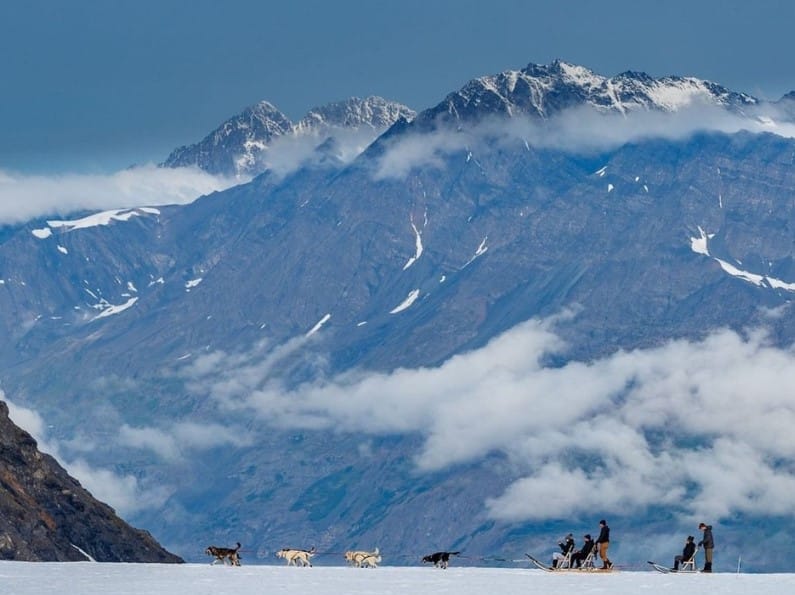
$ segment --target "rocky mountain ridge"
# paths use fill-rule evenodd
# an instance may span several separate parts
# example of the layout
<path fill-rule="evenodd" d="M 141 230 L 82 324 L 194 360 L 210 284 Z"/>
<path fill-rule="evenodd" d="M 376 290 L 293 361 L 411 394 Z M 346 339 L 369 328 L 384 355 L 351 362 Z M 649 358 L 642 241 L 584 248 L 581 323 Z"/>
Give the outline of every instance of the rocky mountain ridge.
<path fill-rule="evenodd" d="M 135 529 L 120 519 L 110 507 L 96 500 L 50 456 L 40 452 L 34 439 L 10 421 L 8 406 L 0 400 L 0 559 L 30 561 L 160 562 L 169 563 L 183 562 L 181 558 L 163 549 L 148 532 Z"/>
<path fill-rule="evenodd" d="M 657 79 L 641 72 L 627 71 L 613 77 L 602 76 L 584 67 L 557 60 L 548 65 L 530 64 L 522 70 L 511 70 L 474 79 L 457 91 L 450 94 L 436 106 L 421 113 L 417 119 L 417 124 L 433 122 L 438 119 L 472 120 L 487 114 L 509 116 L 526 115 L 545 119 L 572 107 L 589 106 L 602 112 L 625 113 L 638 110 L 656 110 L 671 112 L 696 104 L 714 105 L 737 111 L 759 104 L 757 99 L 744 93 L 735 92 L 717 84 L 692 77 L 668 76 Z"/>
<path fill-rule="evenodd" d="M 312 109 L 298 122 L 294 124 L 270 102 L 262 101 L 224 122 L 200 142 L 175 149 L 163 163 L 164 167 L 196 166 L 210 173 L 234 176 L 240 178 L 251 177 L 268 169 L 267 158 L 270 147 L 276 140 L 307 139 L 316 147 L 322 147 L 340 133 L 359 132 L 370 141 L 400 119 L 411 119 L 415 113 L 404 105 L 375 96 L 361 99 L 356 97 Z"/>

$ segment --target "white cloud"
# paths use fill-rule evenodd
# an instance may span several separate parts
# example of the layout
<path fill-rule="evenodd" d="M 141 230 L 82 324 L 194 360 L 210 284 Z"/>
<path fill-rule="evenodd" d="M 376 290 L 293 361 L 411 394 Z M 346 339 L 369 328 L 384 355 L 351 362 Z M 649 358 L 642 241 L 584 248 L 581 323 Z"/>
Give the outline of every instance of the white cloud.
<path fill-rule="evenodd" d="M 668 504 L 686 516 L 714 518 L 739 512 L 795 514 L 791 493 L 795 485 L 795 468 L 789 462 L 795 454 L 795 402 L 785 387 L 795 386 L 795 352 L 770 345 L 764 332 L 714 331 L 698 341 L 676 340 L 652 349 L 619 352 L 591 362 L 572 361 L 556 368 L 544 364 L 548 355 L 565 351 L 565 346 L 554 331 L 556 320 L 532 320 L 513 328 L 478 350 L 458 355 L 435 368 L 399 369 L 389 373 L 351 372 L 286 390 L 274 376 L 275 349 L 254 353 L 250 357 L 215 355 L 219 382 L 206 375 L 204 388 L 226 409 L 241 412 L 252 411 L 267 424 L 365 434 L 420 434 L 425 440 L 415 459 L 419 471 L 433 471 L 464 463 L 478 462 L 494 452 L 507 456 L 518 470 L 513 484 L 502 494 L 486 503 L 492 517 L 511 521 L 535 518 L 555 518 L 581 507 L 583 494 L 598 494 L 600 510 L 616 513 Z"/>
<path fill-rule="evenodd" d="M 210 175 L 196 168 L 160 168 L 153 165 L 146 165 L 108 174 L 23 175 L 0 170 L 0 224 L 16 224 L 35 218 L 56 215 L 65 215 L 82 210 L 98 210 L 189 203 L 202 195 L 227 188 L 239 182 L 234 180 Z"/>
<path fill-rule="evenodd" d="M 131 475 L 119 475 L 107 469 L 93 467 L 83 459 L 78 459 L 63 465 L 68 472 L 74 477 L 97 499 L 110 505 L 123 517 L 136 512 L 162 506 L 173 492 L 173 488 L 164 485 L 146 488 L 141 485 L 137 478 Z"/>
<path fill-rule="evenodd" d="M 401 135 L 387 142 L 374 173 L 376 179 L 405 177 L 413 168 L 421 166 L 441 166 L 445 155 L 466 150 L 475 152 L 485 143 L 524 143 L 541 148 L 549 148 L 575 152 L 587 152 L 613 149 L 627 143 L 652 138 L 675 140 L 685 139 L 695 133 L 711 131 L 729 133 L 744 131 L 755 133 L 769 132 L 787 138 L 795 138 L 795 125 L 782 114 L 776 113 L 772 107 L 750 108 L 747 115 L 734 114 L 716 106 L 695 104 L 672 113 L 656 111 L 634 111 L 626 114 L 599 112 L 587 106 L 569 109 L 547 120 L 520 116 L 512 118 L 487 118 L 476 124 L 455 130 L 442 126 L 430 132 Z"/>
<path fill-rule="evenodd" d="M 358 128 L 332 128 L 318 132 L 281 136 L 274 139 L 271 144 L 258 158 L 262 165 L 279 177 L 287 175 L 303 167 L 319 165 L 330 160 L 339 165 L 348 164 L 364 151 L 383 130 L 364 126 Z"/>
<path fill-rule="evenodd" d="M 151 450 L 164 459 L 172 461 L 181 459 L 187 451 L 200 451 L 212 449 L 222 445 L 246 446 L 252 443 L 252 438 L 240 430 L 216 424 L 201 424 L 190 422 L 180 422 L 166 430 L 152 427 L 135 428 L 125 424 L 120 428 L 118 441 L 121 445 L 135 448 Z"/>
<path fill-rule="evenodd" d="M 43 439 L 45 435 L 45 428 L 44 423 L 40 415 L 34 410 L 17 405 L 7 399 L 3 391 L 0 391 L 0 400 L 5 401 L 9 409 L 9 418 L 19 427 L 27 432 L 41 445 Z"/>

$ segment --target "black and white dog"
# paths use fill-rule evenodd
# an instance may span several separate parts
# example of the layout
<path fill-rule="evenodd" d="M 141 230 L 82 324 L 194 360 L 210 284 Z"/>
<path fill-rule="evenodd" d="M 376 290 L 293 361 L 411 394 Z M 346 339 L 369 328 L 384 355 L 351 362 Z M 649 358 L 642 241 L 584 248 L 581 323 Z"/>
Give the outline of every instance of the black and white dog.
<path fill-rule="evenodd" d="M 422 558 L 422 563 L 433 563 L 435 567 L 439 567 L 445 570 L 448 566 L 450 557 L 461 553 L 458 551 L 453 552 L 441 551 L 427 555 Z"/>

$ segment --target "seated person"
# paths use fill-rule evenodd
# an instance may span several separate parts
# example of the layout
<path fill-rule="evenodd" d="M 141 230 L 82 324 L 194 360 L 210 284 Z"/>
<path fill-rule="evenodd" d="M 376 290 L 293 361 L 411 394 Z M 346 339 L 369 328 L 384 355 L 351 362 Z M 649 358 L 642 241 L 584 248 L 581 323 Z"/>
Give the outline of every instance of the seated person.
<path fill-rule="evenodd" d="M 585 534 L 583 546 L 577 551 L 572 554 L 572 567 L 581 568 L 582 563 L 593 550 L 595 546 L 594 542 L 590 534 Z"/>
<path fill-rule="evenodd" d="M 674 565 L 671 571 L 678 571 L 680 563 L 686 562 L 691 560 L 696 551 L 696 547 L 693 536 L 688 536 L 686 540 L 684 548 L 681 555 L 676 555 Z"/>
<path fill-rule="evenodd" d="M 552 568 L 558 568 L 562 561 L 573 551 L 575 544 L 572 533 L 569 533 L 564 540 L 558 543 L 558 544 L 562 552 L 555 552 L 552 557 Z"/>

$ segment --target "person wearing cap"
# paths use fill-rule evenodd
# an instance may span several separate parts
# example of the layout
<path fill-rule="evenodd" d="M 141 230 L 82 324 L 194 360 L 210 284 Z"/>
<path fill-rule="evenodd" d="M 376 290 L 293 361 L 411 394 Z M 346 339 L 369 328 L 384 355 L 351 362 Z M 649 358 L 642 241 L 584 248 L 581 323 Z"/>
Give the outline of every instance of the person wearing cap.
<path fill-rule="evenodd" d="M 613 565 L 607 556 L 610 539 L 610 530 L 605 519 L 599 521 L 600 529 L 600 533 L 595 543 L 598 547 L 599 555 L 603 563 L 602 568 L 604 570 L 611 569 Z"/>
<path fill-rule="evenodd" d="M 575 543 L 572 532 L 570 533 L 561 541 L 558 544 L 562 552 L 557 552 L 553 553 L 552 567 L 557 568 L 561 567 L 561 563 L 574 549 Z"/>
<path fill-rule="evenodd" d="M 693 536 L 688 536 L 687 538 L 681 555 L 677 555 L 675 558 L 674 565 L 671 571 L 678 571 L 680 563 L 687 562 L 692 559 L 695 553 L 696 549 L 696 545 Z"/>
<path fill-rule="evenodd" d="M 584 542 L 580 550 L 573 553 L 571 559 L 572 567 L 579 568 L 581 567 L 582 563 L 593 550 L 595 545 L 593 540 L 590 534 L 584 534 Z"/>
<path fill-rule="evenodd" d="M 703 532 L 702 540 L 697 544 L 704 548 L 705 562 L 702 572 L 711 573 L 712 569 L 714 542 L 711 525 L 706 525 L 704 522 L 700 523 L 698 528 Z"/>

